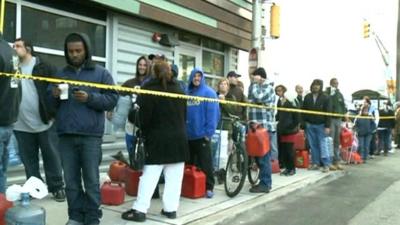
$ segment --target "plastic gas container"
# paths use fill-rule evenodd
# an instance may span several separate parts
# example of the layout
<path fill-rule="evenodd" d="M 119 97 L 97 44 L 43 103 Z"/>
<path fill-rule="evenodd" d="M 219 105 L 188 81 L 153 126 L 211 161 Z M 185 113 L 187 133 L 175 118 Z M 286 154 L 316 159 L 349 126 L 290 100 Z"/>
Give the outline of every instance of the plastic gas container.
<path fill-rule="evenodd" d="M 306 149 L 306 145 L 305 138 L 304 130 L 299 130 L 299 132 L 297 132 L 295 136 L 294 147 L 295 150 L 301 150 Z"/>
<path fill-rule="evenodd" d="M 270 149 L 270 144 L 269 137 L 268 133 L 266 129 L 259 125 L 255 127 L 250 128 L 247 135 L 245 140 L 247 152 L 249 156 L 260 157 L 261 157 L 268 153 Z"/>
<path fill-rule="evenodd" d="M 124 163 L 120 161 L 114 161 L 110 164 L 108 173 L 111 180 L 115 182 L 124 182 L 125 180 L 125 171 L 127 167 L 128 166 Z"/>
<path fill-rule="evenodd" d="M 21 193 L 21 201 L 16 205 L 8 210 L 6 214 L 6 224 L 9 225 L 45 225 L 46 223 L 45 217 L 46 219 L 45 209 L 41 207 L 34 205 L 30 203 L 30 198 L 29 193 Z"/>
<path fill-rule="evenodd" d="M 126 167 L 125 172 L 125 188 L 126 194 L 130 195 L 131 196 L 137 196 L 138 189 L 139 179 L 142 174 L 142 171 L 137 171 L 132 169 L 128 167 Z"/>
<path fill-rule="evenodd" d="M 353 140 L 353 136 L 352 132 L 348 129 L 346 128 L 342 128 L 340 135 L 340 144 L 342 148 L 350 148 L 352 145 Z"/>
<path fill-rule="evenodd" d="M 120 183 L 106 182 L 102 185 L 101 190 L 101 194 L 102 204 L 109 205 L 120 205 L 124 203 L 125 195 L 125 190 L 122 184 Z"/>
<path fill-rule="evenodd" d="M 309 166 L 309 157 L 308 150 L 304 150 L 306 149 L 302 150 L 296 150 L 296 154 L 295 165 L 297 168 L 308 168 Z"/>
<path fill-rule="evenodd" d="M 183 179 L 182 186 L 181 196 L 189 198 L 200 198 L 205 196 L 206 190 L 206 175 L 200 169 L 195 166 L 191 165 L 187 165 L 186 167 L 185 165 L 184 175 Z"/>
<path fill-rule="evenodd" d="M 13 203 L 7 200 L 4 194 L 0 193 L 0 225 L 6 225 L 5 218 L 6 211 L 13 206 Z"/>

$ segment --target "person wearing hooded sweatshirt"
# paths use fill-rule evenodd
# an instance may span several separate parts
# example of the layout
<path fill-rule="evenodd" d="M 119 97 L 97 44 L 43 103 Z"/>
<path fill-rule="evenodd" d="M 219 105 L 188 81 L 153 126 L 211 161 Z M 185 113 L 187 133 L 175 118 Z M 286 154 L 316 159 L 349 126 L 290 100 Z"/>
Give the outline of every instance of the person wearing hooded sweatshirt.
<path fill-rule="evenodd" d="M 314 170 L 318 170 L 322 162 L 323 172 L 328 172 L 331 164 L 329 149 L 325 148 L 324 145 L 325 138 L 330 134 L 330 117 L 325 115 L 316 115 L 307 113 L 303 113 L 303 118 L 305 123 L 305 127 L 306 135 L 308 141 L 311 149 L 312 163 L 309 169 Z M 331 109 L 329 97 L 323 93 L 323 81 L 319 79 L 314 79 L 310 87 L 311 93 L 305 95 L 302 109 L 307 110 L 320 112 L 325 113 L 331 112 Z"/>
<path fill-rule="evenodd" d="M 14 126 L 14 133 L 18 143 L 19 153 L 24 166 L 27 179 L 33 176 L 43 180 L 40 173 L 39 160 L 39 149 L 43 160 L 46 182 L 49 192 L 53 194 L 54 199 L 59 202 L 65 201 L 64 184 L 62 177 L 62 170 L 59 155 L 56 147 L 58 139 L 55 131 L 54 120 L 54 110 L 47 107 L 46 98 L 48 83 L 41 81 L 35 81 L 28 79 L 21 80 L 22 94 L 22 98 L 20 106 L 18 119 Z M 30 41 L 19 38 L 14 42 L 14 48 L 20 60 L 21 73 L 26 75 L 51 77 L 55 75 L 56 68 L 45 62 L 34 54 L 34 49 Z"/>
<path fill-rule="evenodd" d="M 210 141 L 218 125 L 220 115 L 219 104 L 215 102 L 192 100 L 188 100 L 187 107 L 187 133 L 189 141 L 190 157 L 189 163 L 197 166 L 205 172 L 206 176 L 206 188 L 207 190 L 206 197 L 211 198 L 213 197 L 213 191 L 215 180 L 214 181 L 212 158 Z M 217 99 L 216 92 L 206 84 L 204 74 L 202 68 L 196 67 L 191 72 L 188 87 L 186 91 L 186 95 L 201 97 L 212 98 Z"/>
<path fill-rule="evenodd" d="M 101 145 L 104 132 L 105 112 L 113 109 L 117 103 L 118 99 L 118 92 L 111 90 L 82 86 L 68 87 L 68 99 L 60 98 L 61 90 L 57 85 L 52 85 L 51 92 L 48 99 L 50 105 L 57 107 L 56 118 L 56 122 L 57 132 L 59 136 L 59 149 L 64 173 L 65 189 L 68 205 L 68 215 L 69 219 L 67 225 L 99 224 L 102 213 L 100 206 L 101 202 L 99 176 L 99 168 L 102 158 L 102 154 Z M 55 75 L 58 79 L 73 80 L 97 83 L 109 85 L 115 85 L 112 77 L 107 70 L 91 61 L 91 51 L 88 39 L 86 35 L 75 33 L 67 35 L 64 46 L 66 61 L 68 65 Z"/>
<path fill-rule="evenodd" d="M 11 137 L 13 130 L 13 124 L 17 121 L 19 109 L 21 98 L 21 90 L 19 82 L 13 78 L 4 76 L 0 76 L 0 193 L 5 193 L 7 179 L 6 175 L 8 163 L 8 152 L 7 147 Z M 1 31 L 0 33 L 0 72 L 10 73 L 14 73 L 13 61 L 13 55 L 15 55 L 15 51 L 8 45 L 7 41 L 4 40 Z"/>

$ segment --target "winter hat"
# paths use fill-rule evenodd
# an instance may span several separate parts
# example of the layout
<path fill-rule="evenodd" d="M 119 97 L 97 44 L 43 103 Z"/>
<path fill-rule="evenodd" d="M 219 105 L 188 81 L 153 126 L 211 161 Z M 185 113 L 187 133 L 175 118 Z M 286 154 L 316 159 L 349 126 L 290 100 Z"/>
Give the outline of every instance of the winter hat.
<path fill-rule="evenodd" d="M 258 75 L 265 79 L 267 78 L 267 75 L 265 69 L 261 67 L 257 68 L 253 73 L 253 75 Z"/>

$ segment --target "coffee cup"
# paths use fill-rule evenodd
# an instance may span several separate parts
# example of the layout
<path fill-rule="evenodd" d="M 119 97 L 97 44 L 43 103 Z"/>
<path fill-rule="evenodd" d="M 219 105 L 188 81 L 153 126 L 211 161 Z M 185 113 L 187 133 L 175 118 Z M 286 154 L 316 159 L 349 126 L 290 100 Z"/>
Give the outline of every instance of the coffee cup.
<path fill-rule="evenodd" d="M 58 87 L 60 90 L 61 91 L 60 96 L 60 100 L 67 100 L 68 98 L 68 93 L 69 85 L 67 84 L 59 84 Z"/>

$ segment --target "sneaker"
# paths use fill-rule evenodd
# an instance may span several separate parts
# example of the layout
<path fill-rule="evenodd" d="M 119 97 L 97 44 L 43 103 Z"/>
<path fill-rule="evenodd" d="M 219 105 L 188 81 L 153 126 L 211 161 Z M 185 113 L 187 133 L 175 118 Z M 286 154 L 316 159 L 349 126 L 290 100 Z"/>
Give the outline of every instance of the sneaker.
<path fill-rule="evenodd" d="M 53 195 L 54 200 L 58 202 L 64 202 L 66 197 L 65 198 L 65 193 L 64 189 L 59 189 L 59 190 L 52 193 Z"/>
<path fill-rule="evenodd" d="M 162 209 L 161 211 L 161 215 L 163 215 L 170 219 L 175 219 L 177 216 L 176 211 L 168 212 L 167 212 Z"/>
<path fill-rule="evenodd" d="M 330 168 L 327 166 L 325 166 L 322 168 L 322 172 L 325 173 L 329 172 Z"/>
<path fill-rule="evenodd" d="M 296 174 L 296 173 L 295 169 L 291 170 L 286 173 L 286 176 L 292 176 Z"/>
<path fill-rule="evenodd" d="M 334 171 L 338 170 L 337 166 L 335 165 L 330 165 L 329 168 L 330 171 Z"/>
<path fill-rule="evenodd" d="M 133 209 L 130 209 L 121 214 L 121 218 L 125 220 L 140 222 L 144 222 L 146 219 L 146 214 Z"/>
<path fill-rule="evenodd" d="M 207 190 L 206 192 L 206 196 L 204 197 L 209 198 L 213 198 L 214 194 L 214 192 L 210 190 Z"/>
<path fill-rule="evenodd" d="M 280 173 L 281 176 L 287 176 L 287 175 L 290 171 L 286 169 L 281 172 Z"/>
<path fill-rule="evenodd" d="M 337 170 L 344 170 L 344 166 L 343 166 L 339 164 L 336 165 Z"/>
<path fill-rule="evenodd" d="M 269 193 L 271 188 L 257 184 L 259 185 L 256 185 L 250 188 L 249 191 L 249 192 L 254 193 Z"/>
<path fill-rule="evenodd" d="M 308 169 L 311 170 L 318 170 L 319 168 L 320 167 L 316 164 L 311 165 Z"/>

